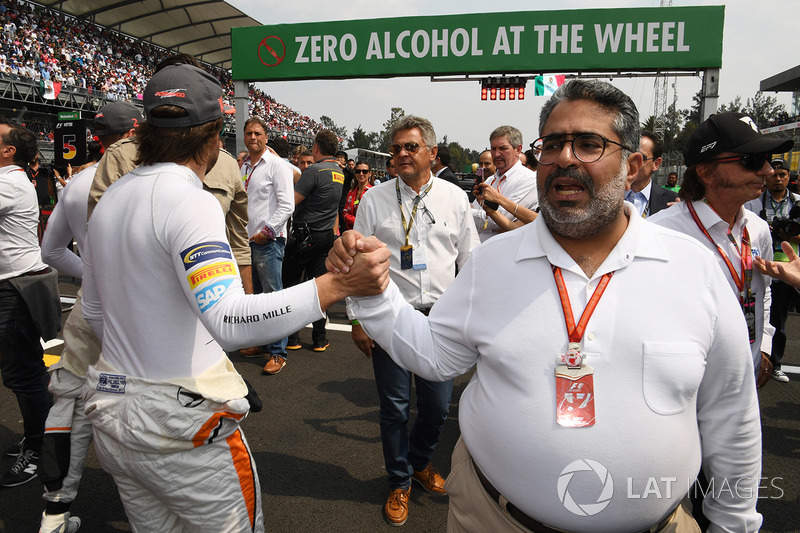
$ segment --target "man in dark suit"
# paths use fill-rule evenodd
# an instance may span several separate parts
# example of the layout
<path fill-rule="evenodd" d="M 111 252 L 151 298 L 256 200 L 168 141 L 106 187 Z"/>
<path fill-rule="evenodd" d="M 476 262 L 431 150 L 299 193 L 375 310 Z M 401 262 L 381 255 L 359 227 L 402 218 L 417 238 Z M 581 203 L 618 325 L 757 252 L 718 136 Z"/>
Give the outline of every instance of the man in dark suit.
<path fill-rule="evenodd" d="M 677 193 L 652 184 L 651 177 L 660 166 L 662 162 L 663 142 L 657 135 L 648 131 L 642 133 L 639 152 L 643 155 L 644 163 L 631 184 L 631 188 L 626 194 L 626 200 L 634 205 L 641 216 L 646 217 L 654 214 L 663 209 L 667 208 L 669 204 L 677 201 Z"/>
<path fill-rule="evenodd" d="M 436 177 L 449 181 L 455 185 L 459 185 L 458 180 L 453 171 L 449 168 L 450 160 L 449 150 L 446 145 L 440 144 L 438 147 L 438 151 L 437 156 L 431 165 L 431 170 Z"/>

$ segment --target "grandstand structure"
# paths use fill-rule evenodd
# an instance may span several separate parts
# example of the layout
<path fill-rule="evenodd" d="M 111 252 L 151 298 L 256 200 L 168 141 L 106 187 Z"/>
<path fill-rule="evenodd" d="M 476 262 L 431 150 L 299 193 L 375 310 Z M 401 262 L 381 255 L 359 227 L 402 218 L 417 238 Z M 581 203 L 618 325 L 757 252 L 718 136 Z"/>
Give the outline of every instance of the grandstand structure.
<path fill-rule="evenodd" d="M 797 66 L 760 81 L 760 90 L 764 92 L 792 92 L 792 100 L 791 117 L 786 123 L 778 124 L 762 129 L 762 133 L 772 136 L 790 137 L 794 140 L 795 144 L 791 151 L 780 155 L 789 163 L 791 174 L 796 175 L 800 169 L 800 66 Z"/>
<path fill-rule="evenodd" d="M 227 103 L 232 111 L 234 89 L 231 79 L 231 27 L 261 24 L 223 0 L 145 0 L 134 2 L 127 0 L 0 0 L 0 114 L 24 124 L 40 135 L 40 147 L 45 161 L 53 160 L 53 132 L 59 112 L 80 112 L 80 116 L 90 122 L 101 107 L 110 101 L 129 100 L 138 105 L 144 87 L 158 62 L 173 53 L 185 53 L 197 57 L 223 84 Z M 292 144 L 311 146 L 314 134 L 322 128 L 319 123 L 285 106 L 251 85 L 249 115 L 260 115 L 269 125 L 269 138 L 284 137 Z M 235 148 L 235 119 L 233 113 L 227 117 L 224 138 L 226 146 L 232 152 Z"/>

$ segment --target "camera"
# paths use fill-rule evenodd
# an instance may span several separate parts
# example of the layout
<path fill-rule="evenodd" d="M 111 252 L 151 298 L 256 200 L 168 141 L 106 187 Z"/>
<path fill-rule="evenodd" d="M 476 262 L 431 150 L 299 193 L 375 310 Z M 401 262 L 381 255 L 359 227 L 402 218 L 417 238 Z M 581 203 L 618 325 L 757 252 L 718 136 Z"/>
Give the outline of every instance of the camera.
<path fill-rule="evenodd" d="M 781 236 L 781 231 L 785 236 L 792 237 L 797 237 L 800 233 L 800 205 L 794 205 L 791 209 L 788 217 L 774 217 L 770 223 L 771 234 L 773 242 L 773 246 L 776 246 L 776 250 L 780 250 L 780 242 L 786 238 Z"/>

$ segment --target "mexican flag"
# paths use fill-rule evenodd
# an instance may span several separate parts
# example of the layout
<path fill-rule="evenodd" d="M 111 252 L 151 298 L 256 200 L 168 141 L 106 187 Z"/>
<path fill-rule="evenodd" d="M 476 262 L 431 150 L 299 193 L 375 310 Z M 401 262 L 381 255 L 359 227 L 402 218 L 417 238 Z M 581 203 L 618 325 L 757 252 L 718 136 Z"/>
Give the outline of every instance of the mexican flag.
<path fill-rule="evenodd" d="M 553 94 L 557 88 L 563 84 L 565 80 L 565 75 L 545 75 L 535 77 L 535 89 L 534 96 L 549 96 Z"/>
<path fill-rule="evenodd" d="M 50 80 L 45 81 L 40 81 L 40 90 L 43 98 L 49 100 L 55 100 L 60 93 L 62 84 L 59 82 L 54 82 Z"/>

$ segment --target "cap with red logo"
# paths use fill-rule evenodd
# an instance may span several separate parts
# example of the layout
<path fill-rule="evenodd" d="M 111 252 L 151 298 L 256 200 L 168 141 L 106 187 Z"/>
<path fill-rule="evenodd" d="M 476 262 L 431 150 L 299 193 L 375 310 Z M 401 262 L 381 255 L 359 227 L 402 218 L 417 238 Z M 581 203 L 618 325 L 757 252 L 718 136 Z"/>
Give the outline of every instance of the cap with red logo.
<path fill-rule="evenodd" d="M 107 135 L 124 133 L 138 126 L 143 120 L 141 113 L 134 105 L 128 102 L 114 102 L 103 106 L 95 117 L 93 123 L 93 128 L 96 134 L 101 135 Z"/>
<path fill-rule="evenodd" d="M 191 127 L 215 120 L 223 116 L 223 91 L 218 80 L 203 70 L 191 65 L 181 64 L 166 67 L 154 74 L 146 86 L 143 97 L 146 122 L 157 127 L 170 128 Z M 164 105 L 176 106 L 185 110 L 189 115 L 178 117 L 156 117 L 152 115 L 153 109 Z"/>

